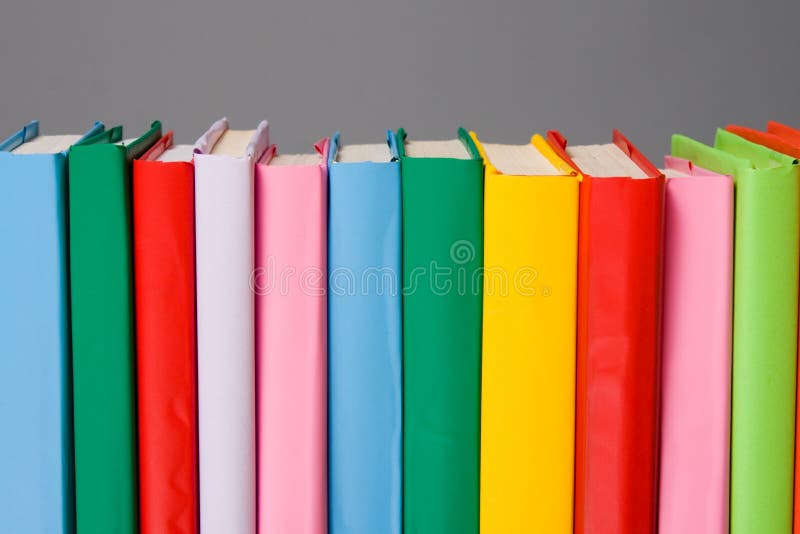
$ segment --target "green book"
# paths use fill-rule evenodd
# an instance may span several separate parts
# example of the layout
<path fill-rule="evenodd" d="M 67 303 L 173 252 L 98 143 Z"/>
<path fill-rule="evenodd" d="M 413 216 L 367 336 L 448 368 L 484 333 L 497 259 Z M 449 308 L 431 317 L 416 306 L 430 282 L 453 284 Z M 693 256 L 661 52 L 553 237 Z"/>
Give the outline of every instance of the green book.
<path fill-rule="evenodd" d="M 673 136 L 672 155 L 690 160 L 698 166 L 735 177 L 735 213 L 733 337 L 731 460 L 731 534 L 767 533 L 788 534 L 792 532 L 798 301 L 798 285 L 800 222 L 800 169 L 794 159 L 723 130 L 718 130 L 714 149 L 682 136 Z"/>
<path fill-rule="evenodd" d="M 483 232 L 483 160 L 468 133 L 461 128 L 458 139 L 447 141 L 408 141 L 402 128 L 396 134 L 397 152 L 401 157 L 403 214 L 404 420 L 404 533 L 409 534 L 477 534 L 479 529 L 480 414 Z"/>
<path fill-rule="evenodd" d="M 69 154 L 69 214 L 70 268 L 74 414 L 76 518 L 77 534 L 136 534 L 137 520 L 135 385 L 134 339 L 133 330 L 130 182 L 131 163 L 161 137 L 161 125 L 156 121 L 145 135 L 126 145 L 121 143 L 121 126 L 89 138 L 71 148 Z"/>

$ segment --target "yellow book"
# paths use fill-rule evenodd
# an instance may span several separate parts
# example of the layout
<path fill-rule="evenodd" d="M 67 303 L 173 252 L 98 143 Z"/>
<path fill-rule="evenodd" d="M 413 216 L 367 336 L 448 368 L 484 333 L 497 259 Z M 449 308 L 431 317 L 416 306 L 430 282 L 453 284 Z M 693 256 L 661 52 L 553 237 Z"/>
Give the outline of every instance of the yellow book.
<path fill-rule="evenodd" d="M 485 161 L 484 270 L 480 518 L 481 534 L 507 534 L 522 533 L 573 534 L 573 509 L 577 270 L 579 175 L 558 158 L 543 138 L 536 134 L 528 145 L 480 144 L 475 133 L 471 134 Z"/>

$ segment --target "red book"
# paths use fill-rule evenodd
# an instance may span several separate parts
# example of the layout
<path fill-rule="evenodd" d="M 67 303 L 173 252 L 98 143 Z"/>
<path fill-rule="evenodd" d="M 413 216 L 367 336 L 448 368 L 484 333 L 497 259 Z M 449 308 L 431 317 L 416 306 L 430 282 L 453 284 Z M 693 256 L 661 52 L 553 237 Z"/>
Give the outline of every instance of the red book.
<path fill-rule="evenodd" d="M 195 534 L 198 530 L 197 440 L 194 219 L 194 172 L 190 147 L 172 147 L 172 131 L 133 164 L 132 184 L 136 335 L 137 346 L 140 524 L 141 534 Z"/>
<path fill-rule="evenodd" d="M 775 133 L 762 131 L 746 127 L 735 125 L 727 125 L 726 130 L 752 142 L 766 147 L 778 152 L 788 155 L 794 158 L 800 158 L 800 147 L 794 143 Z"/>
<path fill-rule="evenodd" d="M 582 175 L 579 224 L 575 511 L 575 534 L 652 534 L 656 532 L 658 473 L 662 235 L 664 176 L 621 133 L 614 131 L 612 144 L 568 147 L 566 139 L 557 132 L 548 132 L 548 141 L 557 153 Z"/>
<path fill-rule="evenodd" d="M 773 121 L 768 121 L 767 126 L 767 132 L 779 137 L 785 142 L 790 144 L 796 147 L 800 147 L 800 131 L 792 127 Z"/>

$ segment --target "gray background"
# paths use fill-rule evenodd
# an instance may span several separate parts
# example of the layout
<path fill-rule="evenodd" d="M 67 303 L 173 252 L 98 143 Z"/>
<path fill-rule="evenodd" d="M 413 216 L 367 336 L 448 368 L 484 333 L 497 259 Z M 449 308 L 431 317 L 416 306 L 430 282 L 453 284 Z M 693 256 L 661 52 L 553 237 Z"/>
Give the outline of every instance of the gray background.
<path fill-rule="evenodd" d="M 668 150 L 670 133 L 682 132 L 711 142 L 715 127 L 731 122 L 760 127 L 770 117 L 800 127 L 800 2 L 796 0 L 601 0 L 580 2 L 571 0 L 366 0 L 262 2 L 258 0 L 3 0 L 0 9 L 0 130 L 9 133 L 31 118 L 40 118 L 46 133 L 83 131 L 94 119 L 125 124 L 127 137 L 137 135 L 156 117 L 183 142 L 190 143 L 214 120 L 226 114 L 236 129 L 254 128 L 260 116 L 270 119 L 274 140 L 283 152 L 307 151 L 313 141 L 341 128 L 344 142 L 379 142 L 386 128 L 406 127 L 414 138 L 450 138 L 459 124 L 476 130 L 484 140 L 525 144 L 531 132 L 558 128 L 574 143 L 606 142 L 612 127 L 619 127 L 654 160 Z"/>

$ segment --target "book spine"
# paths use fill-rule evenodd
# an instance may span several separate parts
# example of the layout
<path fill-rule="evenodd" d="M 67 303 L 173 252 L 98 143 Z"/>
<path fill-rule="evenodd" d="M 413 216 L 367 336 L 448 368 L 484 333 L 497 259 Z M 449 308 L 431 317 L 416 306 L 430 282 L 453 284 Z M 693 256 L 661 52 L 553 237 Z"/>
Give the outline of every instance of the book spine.
<path fill-rule="evenodd" d="M 158 534 L 167 524 L 175 534 L 193 534 L 197 532 L 197 420 L 196 375 L 194 227 L 194 180 L 193 165 L 182 162 L 165 163 L 136 160 L 133 164 L 133 205 L 135 300 L 137 336 L 138 418 L 141 534 Z"/>
<path fill-rule="evenodd" d="M 389 534 L 402 534 L 402 358 L 401 259 L 401 199 L 399 162 L 387 163 L 334 164 L 330 169 L 329 259 L 329 327 L 330 507 L 330 533 L 335 534 L 379 532 Z"/>
<path fill-rule="evenodd" d="M 663 179 L 596 178 L 585 177 L 581 186 L 580 201 L 576 437 L 576 534 L 643 534 L 655 532 L 657 503 L 660 343 L 660 287 L 663 198 Z"/>
<path fill-rule="evenodd" d="M 196 249 L 198 418 L 200 530 L 205 533 L 254 534 L 256 527 L 255 378 L 254 296 L 250 286 L 254 263 L 253 163 L 247 158 L 195 154 L 195 223 Z"/>
<path fill-rule="evenodd" d="M 328 529 L 327 506 L 327 310 L 326 304 L 327 220 L 327 169 L 323 166 L 271 166 L 260 164 L 256 166 L 256 357 L 258 377 L 258 533 L 263 534 L 282 532 L 301 534 L 324 534 Z"/>
<path fill-rule="evenodd" d="M 578 178 L 571 176 L 538 177 L 501 175 L 487 170 L 485 193 L 485 221 L 481 451 L 481 533 L 500 534 L 515 531 L 571 534 L 573 529 L 576 310 L 578 214 Z"/>
<path fill-rule="evenodd" d="M 66 242 L 66 162 L 63 155 L 16 155 L 0 152 L 0 240 L 3 259 L 0 263 L 0 412 L 0 471 L 3 481 L 0 485 L 0 524 L 6 532 L 70 534 L 74 531 L 71 390 L 68 333 Z"/>
<path fill-rule="evenodd" d="M 750 140 L 792 156 L 797 156 L 800 151 L 800 132 L 788 126 L 775 122 L 771 121 L 767 123 L 767 133 L 762 133 L 746 129 L 728 127 L 728 129 L 741 135 L 742 130 L 751 134 L 749 138 Z M 800 465 L 800 451 L 796 446 L 796 441 L 798 437 L 797 429 L 795 430 L 794 491 L 794 514 L 793 527 L 795 532 L 800 532 L 800 478 L 798 475 L 797 466 Z M 775 354 L 771 352 L 769 360 L 767 360 L 768 365 L 761 368 L 757 377 L 754 377 L 754 384 L 762 385 L 765 378 L 769 379 L 768 375 L 781 367 L 786 372 L 791 372 L 791 367 L 787 366 L 786 356 L 788 353 L 784 351 L 783 363 L 778 363 L 779 367 L 770 371 L 770 367 L 776 366 Z M 779 171 L 768 170 L 766 171 L 756 171 L 756 174 L 761 175 L 760 181 L 769 180 L 775 183 L 775 187 L 786 187 L 786 178 L 770 178 L 770 176 Z M 787 215 L 791 216 L 792 207 L 769 206 L 765 209 L 771 210 L 777 208 L 782 210 L 781 217 L 784 223 L 789 223 L 789 226 L 781 230 L 781 233 L 785 233 L 788 227 L 790 237 L 792 233 L 791 221 L 786 219 Z M 757 220 L 754 213 L 743 212 L 741 216 L 743 222 Z M 792 249 L 784 249 L 785 255 L 781 255 L 781 262 L 786 261 L 790 256 Z M 742 489 L 746 491 L 746 488 L 737 488 L 737 500 L 743 502 L 746 497 L 740 497 Z M 783 482 L 776 480 L 772 483 L 777 483 L 781 488 L 781 493 L 784 494 L 786 490 Z M 775 391 L 776 395 L 781 395 L 780 405 L 785 407 L 785 398 L 782 393 Z M 779 381 L 781 389 L 785 389 L 788 386 L 783 379 Z M 784 435 L 777 444 L 784 443 L 782 450 L 786 445 L 786 438 Z M 750 184 L 750 186 L 744 188 L 742 192 L 752 191 L 751 187 L 756 184 Z M 745 206 L 750 205 L 752 201 L 748 198 L 743 200 Z M 751 176 L 744 179 L 745 183 L 751 182 L 755 179 Z M 780 461 L 784 470 L 786 465 L 786 459 L 782 458 Z M 778 319 L 784 327 L 789 324 L 783 322 L 784 318 Z M 767 295 L 770 299 L 774 298 L 774 294 L 772 291 Z M 774 452 L 766 451 L 767 455 L 771 456 Z M 739 214 L 737 210 L 737 224 L 739 224 Z M 782 528 L 785 528 L 785 522 L 781 522 Z M 786 190 L 786 194 L 792 194 L 790 190 Z M 745 320 L 744 317 L 739 324 L 743 324 Z M 767 197 L 759 195 L 759 198 L 764 199 Z M 773 466 L 770 470 L 777 473 Z M 787 421 L 786 417 L 782 416 L 783 421 Z M 743 398 L 739 404 L 746 402 Z M 752 521 L 760 521 L 757 517 Z M 743 240 L 748 236 L 741 236 Z M 792 291 L 788 287 L 786 291 Z M 798 405 L 795 404 L 795 411 Z M 752 366 L 752 361 L 748 366 Z M 783 456 L 783 452 L 778 453 Z M 740 236 L 737 234 L 737 240 Z M 741 461 L 741 455 L 738 461 Z M 781 348 L 786 349 L 783 345 Z M 777 223 L 780 221 L 772 221 Z"/>
<path fill-rule="evenodd" d="M 404 530 L 417 534 L 477 534 L 479 526 L 480 379 L 482 304 L 481 268 L 483 260 L 483 166 L 481 160 L 402 158 L 404 311 Z"/>
<path fill-rule="evenodd" d="M 69 159 L 69 219 L 73 368 L 76 499 L 77 533 L 108 532 L 131 534 L 137 532 L 136 448 L 132 300 L 131 270 L 130 181 L 124 148 L 116 145 L 73 146 Z"/>
<path fill-rule="evenodd" d="M 796 165 L 739 174 L 736 184 L 734 309 L 733 326 L 733 378 L 731 468 L 731 533 L 736 534 L 756 531 L 790 533 L 792 528 L 797 339 L 798 203 L 800 195 Z"/>
<path fill-rule="evenodd" d="M 733 246 L 733 182 L 728 176 L 700 176 L 668 179 L 665 190 L 665 227 L 663 327 L 662 402 L 659 532 L 663 534 L 679 534 L 696 530 L 712 534 L 728 534 L 729 513 L 730 413 Z"/>

